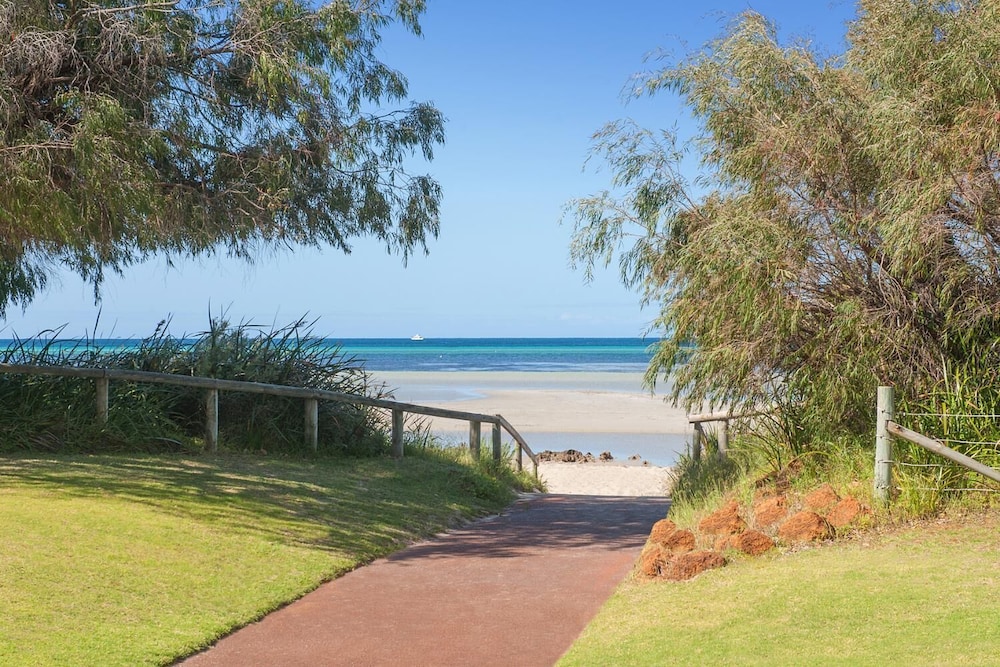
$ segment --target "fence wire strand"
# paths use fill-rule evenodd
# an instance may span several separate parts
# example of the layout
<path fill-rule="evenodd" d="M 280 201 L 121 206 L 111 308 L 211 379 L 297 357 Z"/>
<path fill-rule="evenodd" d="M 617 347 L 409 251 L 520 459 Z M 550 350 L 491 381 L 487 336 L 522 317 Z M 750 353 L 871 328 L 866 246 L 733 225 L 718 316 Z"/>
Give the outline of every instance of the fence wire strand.
<path fill-rule="evenodd" d="M 974 441 L 946 438 L 936 438 L 939 442 L 946 443 L 976 445 L 985 445 L 1000 446 L 1000 442 L 996 441 Z"/>
<path fill-rule="evenodd" d="M 987 413 L 977 414 L 973 413 L 965 414 L 937 413 L 903 412 L 898 412 L 897 416 L 916 417 L 941 417 L 964 418 L 981 418 L 1000 419 L 1000 414 L 991 414 Z"/>
<path fill-rule="evenodd" d="M 915 487 L 906 487 L 910 490 L 937 493 L 954 492 L 991 493 L 1000 493 L 1000 487 L 949 487 L 943 486 L 947 471 L 952 470 L 968 470 L 964 466 L 948 461 L 944 461 L 940 463 L 912 463 L 895 460 L 876 460 L 876 464 L 886 463 L 901 468 L 928 468 L 937 469 L 937 473 L 930 473 L 942 486 L 931 487 L 927 486 Z M 954 414 L 919 412 L 897 412 L 896 417 L 948 419 L 980 419 L 1000 421 L 1000 414 L 984 413 L 964 413 Z M 955 438 L 932 438 L 946 447 L 950 448 L 955 445 L 978 446 L 984 446 L 996 449 L 1000 448 L 1000 441 L 974 441 Z M 902 487 L 896 486 L 897 491 L 903 491 Z M 926 482 L 932 481 L 925 477 Z"/>
<path fill-rule="evenodd" d="M 940 492 L 972 492 L 995 493 L 1000 493 L 1000 488 L 995 489 L 985 488 L 970 488 L 948 487 L 909 487 L 909 490 Z M 902 487 L 896 487 L 896 491 L 902 491 Z"/>
<path fill-rule="evenodd" d="M 888 461 L 890 464 L 901 467 L 928 468 L 942 468 L 949 467 L 945 464 L 922 464 L 910 463 L 898 461 Z"/>

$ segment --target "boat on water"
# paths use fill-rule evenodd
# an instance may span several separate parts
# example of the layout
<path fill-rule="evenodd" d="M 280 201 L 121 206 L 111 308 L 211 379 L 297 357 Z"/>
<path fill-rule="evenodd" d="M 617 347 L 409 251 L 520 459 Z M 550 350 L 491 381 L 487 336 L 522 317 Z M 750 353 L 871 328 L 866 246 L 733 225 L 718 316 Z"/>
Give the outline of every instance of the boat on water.
<path fill-rule="evenodd" d="M 411 341 L 423 341 L 424 339 L 421 335 L 417 334 L 410 338 Z"/>

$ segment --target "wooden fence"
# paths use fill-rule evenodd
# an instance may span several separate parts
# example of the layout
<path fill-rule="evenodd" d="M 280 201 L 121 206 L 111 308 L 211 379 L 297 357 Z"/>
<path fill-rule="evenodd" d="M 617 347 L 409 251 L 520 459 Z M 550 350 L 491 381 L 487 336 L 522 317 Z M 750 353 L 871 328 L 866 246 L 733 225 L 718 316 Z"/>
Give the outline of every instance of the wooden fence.
<path fill-rule="evenodd" d="M 206 422 L 205 427 L 205 443 L 208 451 L 217 452 L 219 427 L 218 399 L 220 391 L 232 391 L 304 399 L 305 444 L 315 452 L 318 447 L 318 401 L 327 401 L 369 406 L 391 411 L 391 452 L 394 457 L 401 458 L 403 454 L 404 417 L 407 413 L 469 422 L 469 443 L 473 454 L 479 456 L 482 423 L 492 424 L 492 452 L 494 459 L 500 460 L 502 453 L 501 435 L 504 429 L 515 442 L 515 463 L 518 470 L 523 470 L 523 455 L 527 455 L 532 462 L 537 476 L 538 459 L 524 439 L 509 421 L 500 415 L 489 415 L 425 406 L 332 391 L 270 384 L 130 370 L 74 367 L 25 365 L 0 363 L 0 373 L 9 373 L 94 379 L 96 386 L 96 412 L 99 423 L 108 423 L 110 381 L 162 384 L 205 389 Z"/>
<path fill-rule="evenodd" d="M 687 417 L 689 423 L 693 425 L 694 431 L 692 439 L 691 457 L 695 460 L 700 460 L 702 445 L 705 438 L 704 429 L 704 424 L 711 422 L 721 422 L 716 432 L 718 447 L 718 457 L 724 458 L 728 455 L 729 429 L 729 422 L 735 419 L 766 415 L 770 411 L 750 411 L 737 413 L 727 412 L 704 413 L 691 415 Z"/>
<path fill-rule="evenodd" d="M 874 497 L 885 505 L 890 499 L 893 457 L 891 435 L 913 443 L 995 481 L 1000 482 L 1000 472 L 948 447 L 939 441 L 906 428 L 895 422 L 894 387 L 879 386 L 877 390 Z"/>

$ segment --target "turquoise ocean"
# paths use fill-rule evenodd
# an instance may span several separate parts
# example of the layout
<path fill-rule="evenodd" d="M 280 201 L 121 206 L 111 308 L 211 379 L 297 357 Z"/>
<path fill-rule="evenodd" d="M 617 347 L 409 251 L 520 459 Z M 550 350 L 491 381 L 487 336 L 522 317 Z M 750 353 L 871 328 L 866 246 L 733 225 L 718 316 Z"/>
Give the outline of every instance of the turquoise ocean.
<path fill-rule="evenodd" d="M 644 372 L 652 355 L 650 348 L 652 341 L 635 338 L 449 338 L 416 340 L 375 338 L 366 339 L 358 338 L 339 341 L 345 354 L 364 360 L 366 368 L 373 371 L 480 372 L 503 371 L 542 373 L 549 372 L 606 372 L 625 373 Z"/>

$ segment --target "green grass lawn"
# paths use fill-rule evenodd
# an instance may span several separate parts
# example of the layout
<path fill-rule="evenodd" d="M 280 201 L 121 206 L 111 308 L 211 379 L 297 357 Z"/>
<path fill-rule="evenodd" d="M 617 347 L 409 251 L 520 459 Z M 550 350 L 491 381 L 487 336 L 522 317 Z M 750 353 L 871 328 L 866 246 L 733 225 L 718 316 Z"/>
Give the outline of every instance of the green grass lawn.
<path fill-rule="evenodd" d="M 933 522 L 885 535 L 873 535 L 842 543 L 736 563 L 683 583 L 629 581 L 624 583 L 558 665 L 595 665 L 1000 665 L 1000 519 L 994 513 L 955 521 Z"/>
<path fill-rule="evenodd" d="M 203 647 L 218 637 L 311 590 L 324 581 L 464 518 L 502 508 L 511 496 L 467 466 L 435 456 L 305 462 L 248 458 L 96 457 L 79 456 L 38 459 L 0 458 L 0 610 L 0 665 L 162 665 Z"/>

